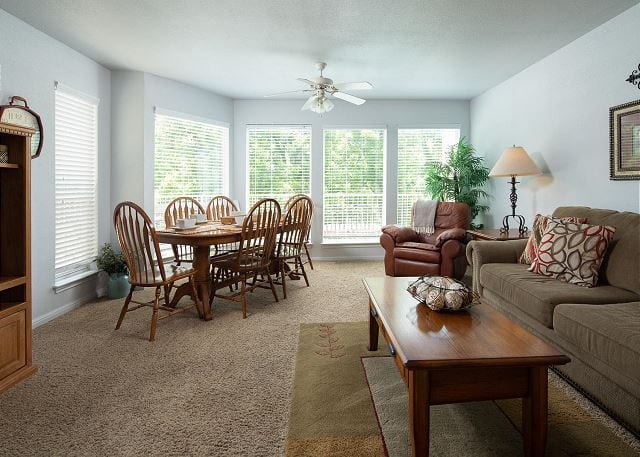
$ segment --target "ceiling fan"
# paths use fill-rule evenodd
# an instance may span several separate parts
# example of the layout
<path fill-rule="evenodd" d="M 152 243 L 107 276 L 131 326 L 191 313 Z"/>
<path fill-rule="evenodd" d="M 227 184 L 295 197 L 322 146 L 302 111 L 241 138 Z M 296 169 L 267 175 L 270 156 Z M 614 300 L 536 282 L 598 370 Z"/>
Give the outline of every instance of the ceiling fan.
<path fill-rule="evenodd" d="M 317 62 L 315 65 L 320 73 L 320 77 L 310 78 L 296 78 L 300 81 L 309 84 L 310 88 L 267 95 L 264 97 L 271 97 L 302 92 L 309 92 L 314 93 L 308 99 L 300 110 L 310 110 L 317 113 L 324 113 L 332 110 L 335 104 L 327 97 L 330 95 L 356 105 L 362 105 L 366 100 L 344 92 L 344 90 L 368 90 L 374 87 L 367 81 L 360 82 L 338 83 L 334 83 L 332 79 L 324 77 L 323 72 L 327 65 L 325 62 Z"/>

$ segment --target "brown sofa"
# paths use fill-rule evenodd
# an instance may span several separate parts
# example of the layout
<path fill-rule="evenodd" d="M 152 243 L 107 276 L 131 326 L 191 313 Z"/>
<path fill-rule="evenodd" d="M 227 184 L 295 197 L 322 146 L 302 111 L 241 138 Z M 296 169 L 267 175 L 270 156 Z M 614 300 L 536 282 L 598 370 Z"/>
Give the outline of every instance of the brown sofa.
<path fill-rule="evenodd" d="M 470 214 L 468 205 L 464 203 L 446 202 L 439 202 L 436 210 L 435 223 L 435 232 L 431 235 L 419 234 L 411 228 L 407 227 L 387 226 L 382 228 L 380 242 L 385 251 L 385 273 L 390 276 L 406 276 L 439 275 L 460 278 L 464 275 L 466 268 L 465 248 L 466 244 L 466 230 L 469 225 Z"/>
<path fill-rule="evenodd" d="M 640 434 L 640 214 L 584 207 L 558 207 L 552 215 L 556 217 L 575 216 L 588 217 L 588 223 L 609 225 L 617 228 L 600 271 L 600 281 L 597 287 L 587 288 L 562 282 L 527 271 L 528 265 L 519 264 L 518 260 L 527 240 L 505 241 L 473 241 L 467 245 L 467 258 L 473 269 L 474 290 L 480 294 L 482 302 L 494 307 L 567 353 L 572 360 L 569 364 L 557 368 L 560 372 L 620 421 L 624 423 L 636 434 Z"/>

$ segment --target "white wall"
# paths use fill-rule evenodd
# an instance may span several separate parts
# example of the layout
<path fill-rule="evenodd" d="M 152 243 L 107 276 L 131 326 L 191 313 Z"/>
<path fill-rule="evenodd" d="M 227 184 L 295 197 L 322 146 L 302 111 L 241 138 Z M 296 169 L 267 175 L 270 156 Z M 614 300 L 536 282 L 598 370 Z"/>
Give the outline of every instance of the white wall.
<path fill-rule="evenodd" d="M 113 129 L 112 136 L 113 153 L 112 158 L 113 169 L 111 207 L 122 201 L 129 200 L 141 204 L 148 213 L 153 214 L 154 190 L 154 108 L 160 108 L 231 124 L 233 120 L 233 103 L 230 98 L 150 74 L 136 71 L 121 70 L 112 72 Z M 112 233 L 112 242 L 118 242 Z"/>
<path fill-rule="evenodd" d="M 383 252 L 378 243 L 344 246 L 330 244 L 322 245 L 322 214 L 323 126 L 387 126 L 387 196 L 386 207 L 387 223 L 395 223 L 396 217 L 397 184 L 396 175 L 397 153 L 397 127 L 413 127 L 460 126 L 462 136 L 469 136 L 469 101 L 428 100 L 370 100 L 360 106 L 351 105 L 337 100 L 335 108 L 331 112 L 321 115 L 308 111 L 299 111 L 305 100 L 235 100 L 234 105 L 235 146 L 232 161 L 233 173 L 231 191 L 232 196 L 242 202 L 246 201 L 247 170 L 246 165 L 246 125 L 251 124 L 304 124 L 312 126 L 312 184 L 311 195 L 317 206 L 311 236 L 314 257 L 329 259 L 352 258 L 382 258 Z"/>
<path fill-rule="evenodd" d="M 638 181 L 609 181 L 609 129 L 608 116 L 610 107 L 640 98 L 638 88 L 624 81 L 640 60 L 637 41 L 633 39 L 640 29 L 640 4 L 618 16 L 471 101 L 471 138 L 478 151 L 486 155 L 489 166 L 493 165 L 503 150 L 512 144 L 523 145 L 545 173 L 544 177 L 520 178 L 518 212 L 526 217 L 529 225 L 536 212 L 551 213 L 555 207 L 563 205 L 580 205 L 621 210 L 639 211 L 640 185 Z M 504 215 L 510 212 L 508 178 L 495 178 L 491 184 L 491 212 L 485 216 L 485 223 L 491 227 L 499 226 Z"/>
<path fill-rule="evenodd" d="M 55 223 L 54 175 L 54 81 L 59 81 L 70 87 L 100 99 L 98 116 L 99 128 L 99 243 L 109 240 L 110 138 L 110 71 L 0 9 L 0 50 L 1 82 L 0 99 L 4 105 L 10 95 L 21 95 L 28 99 L 30 107 L 41 115 L 43 126 L 43 149 L 40 157 L 32 161 L 32 258 L 33 316 L 36 324 L 63 312 L 72 306 L 95 296 L 95 280 L 90 280 L 56 295 L 53 290 L 55 245 L 54 231 Z"/>

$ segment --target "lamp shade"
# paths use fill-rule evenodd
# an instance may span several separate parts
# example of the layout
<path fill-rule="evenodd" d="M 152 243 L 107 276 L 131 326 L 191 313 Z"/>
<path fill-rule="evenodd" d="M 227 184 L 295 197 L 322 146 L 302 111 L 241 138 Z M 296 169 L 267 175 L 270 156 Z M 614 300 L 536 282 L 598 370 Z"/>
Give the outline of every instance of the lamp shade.
<path fill-rule="evenodd" d="M 536 175 L 541 174 L 541 170 L 530 157 L 524 148 L 519 146 L 514 146 L 506 149 L 502 154 L 491 170 L 488 176 L 495 177 Z"/>

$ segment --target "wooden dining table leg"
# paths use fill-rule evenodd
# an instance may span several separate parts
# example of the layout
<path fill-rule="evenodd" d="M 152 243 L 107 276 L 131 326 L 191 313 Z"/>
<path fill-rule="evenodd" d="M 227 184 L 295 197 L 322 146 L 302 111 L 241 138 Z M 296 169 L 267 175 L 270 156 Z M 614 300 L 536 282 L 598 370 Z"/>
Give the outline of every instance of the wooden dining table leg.
<path fill-rule="evenodd" d="M 210 286 L 210 246 L 194 246 L 193 251 L 194 256 L 193 261 L 193 266 L 196 271 L 195 276 L 195 282 L 198 293 L 203 306 L 204 320 L 212 320 L 212 314 L 209 302 Z"/>

